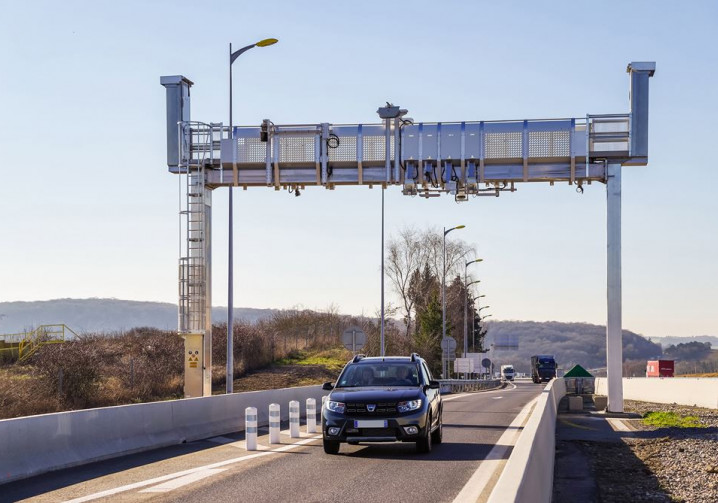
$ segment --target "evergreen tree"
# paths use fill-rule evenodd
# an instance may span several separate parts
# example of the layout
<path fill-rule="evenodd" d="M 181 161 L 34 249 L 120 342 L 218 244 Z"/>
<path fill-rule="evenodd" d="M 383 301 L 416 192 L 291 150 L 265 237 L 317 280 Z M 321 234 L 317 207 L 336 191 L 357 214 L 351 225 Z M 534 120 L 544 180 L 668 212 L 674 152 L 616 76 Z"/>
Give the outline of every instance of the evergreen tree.
<path fill-rule="evenodd" d="M 438 295 L 433 293 L 425 309 L 417 313 L 417 322 L 418 330 L 414 337 L 414 345 L 416 350 L 426 361 L 430 369 L 433 373 L 438 375 L 441 371 L 441 348 L 440 343 L 442 336 L 442 314 L 441 305 L 438 299 Z"/>

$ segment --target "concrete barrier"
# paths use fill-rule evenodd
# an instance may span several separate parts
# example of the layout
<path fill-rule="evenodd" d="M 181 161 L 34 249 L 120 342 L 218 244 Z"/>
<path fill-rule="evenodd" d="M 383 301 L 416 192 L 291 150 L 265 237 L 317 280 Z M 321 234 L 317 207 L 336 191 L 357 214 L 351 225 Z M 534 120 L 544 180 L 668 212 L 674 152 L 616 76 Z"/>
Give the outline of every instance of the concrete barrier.
<path fill-rule="evenodd" d="M 534 408 L 488 500 L 489 503 L 521 502 L 550 502 L 552 497 L 555 445 L 555 428 L 558 404 L 566 392 L 564 380 L 560 378 L 553 380 L 545 387 Z"/>
<path fill-rule="evenodd" d="M 659 403 L 678 404 L 716 409 L 718 408 L 718 378 L 689 378 L 675 377 L 673 378 L 623 378 L 623 393 L 624 399 L 636 400 Z M 595 382 L 597 395 L 607 395 L 607 378 L 596 378 Z"/>
<path fill-rule="evenodd" d="M 259 427 L 268 424 L 268 408 L 270 403 L 288 404 L 292 400 L 320 399 L 328 393 L 319 386 L 302 387 L 241 393 L 66 412 L 0 420 L 0 484 L 60 469 L 147 450 L 245 430 L 245 407 L 256 407 Z M 289 407 L 282 406 L 282 419 L 287 421 Z"/>

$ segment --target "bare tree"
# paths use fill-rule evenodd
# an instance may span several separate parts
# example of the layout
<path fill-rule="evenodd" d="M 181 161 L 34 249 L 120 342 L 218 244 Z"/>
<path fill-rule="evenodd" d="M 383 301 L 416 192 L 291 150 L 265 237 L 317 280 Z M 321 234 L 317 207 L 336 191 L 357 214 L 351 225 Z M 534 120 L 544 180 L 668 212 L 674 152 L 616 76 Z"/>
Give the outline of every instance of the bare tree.
<path fill-rule="evenodd" d="M 410 291 L 412 274 L 418 273 L 422 264 L 423 252 L 421 244 L 421 234 L 413 228 L 404 228 L 399 231 L 399 235 L 395 238 L 391 238 L 388 245 L 388 255 L 386 267 L 387 274 L 396 292 L 401 297 L 403 318 L 406 326 L 405 334 L 409 336 L 412 324 L 412 311 L 414 307 L 414 298 Z"/>
<path fill-rule="evenodd" d="M 417 299 L 428 299 L 428 292 L 417 291 L 427 286 L 427 279 L 430 275 L 438 279 L 440 285 L 443 277 L 444 257 L 444 239 L 443 230 L 433 228 L 422 231 L 410 227 L 399 230 L 399 235 L 389 241 L 386 269 L 393 288 L 401 299 L 402 313 L 406 327 L 405 335 L 410 336 L 412 328 L 412 315 L 417 309 Z M 457 275 L 462 276 L 464 265 L 476 252 L 470 246 L 460 239 L 455 238 L 446 241 L 446 272 L 447 278 Z"/>

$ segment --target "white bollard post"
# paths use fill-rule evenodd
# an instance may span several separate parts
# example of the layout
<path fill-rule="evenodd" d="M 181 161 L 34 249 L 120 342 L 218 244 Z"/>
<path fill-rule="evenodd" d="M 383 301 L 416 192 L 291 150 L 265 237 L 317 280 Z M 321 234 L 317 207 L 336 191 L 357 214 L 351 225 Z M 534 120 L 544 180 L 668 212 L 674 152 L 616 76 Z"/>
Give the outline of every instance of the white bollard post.
<path fill-rule="evenodd" d="M 307 433 L 317 433 L 316 416 L 316 400 L 313 398 L 308 398 L 306 401 L 306 419 Z"/>
<path fill-rule="evenodd" d="M 269 440 L 270 444 L 280 444 L 280 405 L 275 403 L 269 404 Z"/>
<path fill-rule="evenodd" d="M 249 451 L 253 451 L 257 450 L 257 409 L 253 407 L 247 407 L 245 410 L 245 428 L 246 450 Z"/>
<path fill-rule="evenodd" d="M 323 408 L 326 401 L 328 397 L 327 395 L 323 396 L 322 397 L 322 408 Z"/>
<path fill-rule="evenodd" d="M 289 402 L 289 413 L 290 433 L 290 437 L 295 438 L 300 438 L 300 406 L 298 401 L 293 400 Z"/>

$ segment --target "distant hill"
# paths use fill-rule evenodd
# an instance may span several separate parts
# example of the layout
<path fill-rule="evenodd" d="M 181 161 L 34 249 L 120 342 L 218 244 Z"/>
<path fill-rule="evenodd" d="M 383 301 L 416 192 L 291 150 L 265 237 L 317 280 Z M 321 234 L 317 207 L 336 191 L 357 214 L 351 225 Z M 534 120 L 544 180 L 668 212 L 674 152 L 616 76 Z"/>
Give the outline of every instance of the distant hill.
<path fill-rule="evenodd" d="M 29 302 L 0 302 L 0 334 L 16 333 L 43 324 L 64 323 L 77 332 L 108 333 L 139 327 L 153 327 L 170 330 L 177 330 L 177 308 L 175 304 L 94 298 L 90 299 L 63 299 Z M 519 372 L 528 372 L 531 354 L 554 354 L 561 368 L 567 370 L 577 363 L 588 369 L 605 367 L 605 327 L 583 323 L 538 322 L 524 321 L 498 321 L 487 324 L 488 329 L 486 348 L 496 340 L 505 340 L 510 337 L 519 343 L 519 350 L 495 350 L 486 355 L 497 365 L 512 363 Z M 662 354 L 661 346 L 630 331 L 623 330 L 624 360 L 643 360 L 657 357 Z M 235 319 L 252 322 L 272 316 L 277 310 L 265 309 L 235 308 Z M 215 323 L 226 322 L 227 307 L 216 307 L 211 312 Z M 678 341 L 686 342 L 689 338 Z"/>
<path fill-rule="evenodd" d="M 682 343 L 686 343 L 694 341 L 704 343 L 709 342 L 713 348 L 718 349 L 718 337 L 714 336 L 702 335 L 700 336 L 676 337 L 675 336 L 659 337 L 651 337 L 652 341 L 660 344 L 665 348 L 671 345 L 677 345 Z"/>
<path fill-rule="evenodd" d="M 56 324 L 63 323 L 76 332 L 111 332 L 138 327 L 150 327 L 173 330 L 177 329 L 177 305 L 165 303 L 92 298 L 90 299 L 60 299 L 45 301 L 21 302 L 0 302 L 0 334 L 16 333 L 45 324 Z M 276 310 L 268 309 L 234 308 L 235 320 L 242 319 L 251 322 L 271 316 Z M 227 307 L 217 307 L 212 309 L 212 318 L 215 323 L 226 322 Z"/>
<path fill-rule="evenodd" d="M 488 330 L 485 344 L 487 348 L 497 340 L 501 341 L 509 338 L 518 341 L 519 350 L 493 350 L 488 355 L 495 365 L 512 364 L 518 372 L 528 372 L 530 368 L 530 356 L 537 354 L 554 354 L 561 369 L 568 370 L 577 363 L 587 369 L 606 367 L 606 327 L 583 323 L 540 322 L 520 321 L 498 321 L 487 324 Z M 642 360 L 661 356 L 662 350 L 660 345 L 628 330 L 623 330 L 623 360 Z"/>

